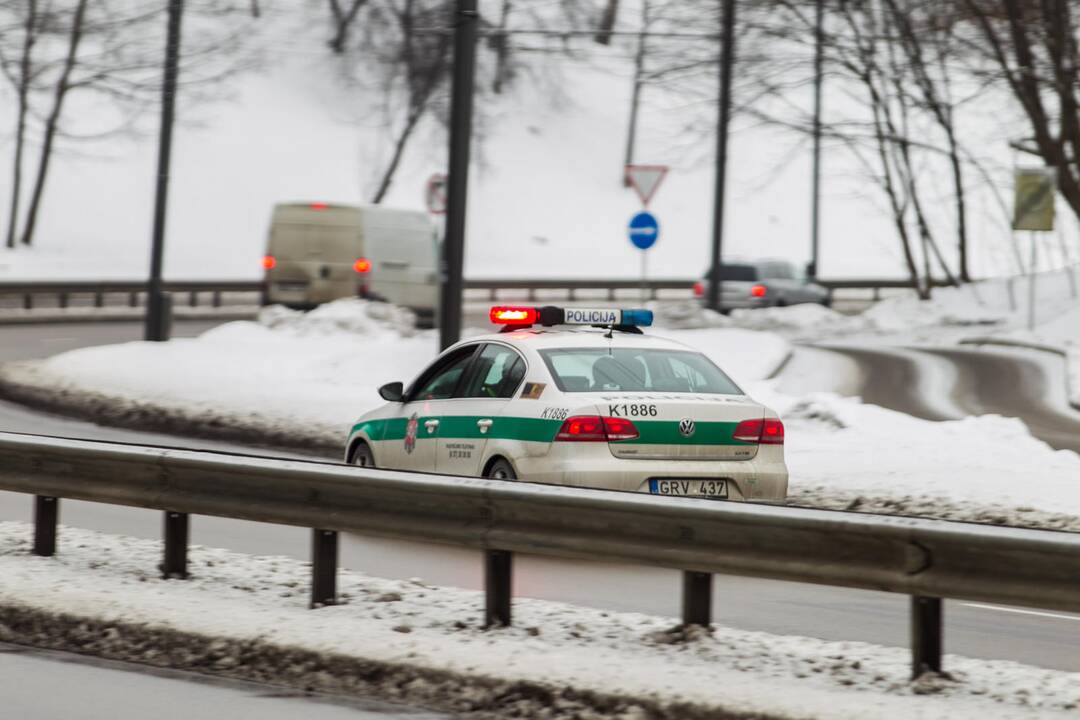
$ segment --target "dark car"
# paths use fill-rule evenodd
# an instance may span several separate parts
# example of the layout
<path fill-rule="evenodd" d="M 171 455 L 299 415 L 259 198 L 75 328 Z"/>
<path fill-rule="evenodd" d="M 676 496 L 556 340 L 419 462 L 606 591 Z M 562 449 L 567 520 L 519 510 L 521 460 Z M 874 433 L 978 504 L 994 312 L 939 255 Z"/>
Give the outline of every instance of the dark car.
<path fill-rule="evenodd" d="M 780 260 L 763 260 L 750 262 L 726 263 L 722 264 L 721 311 L 743 308 L 780 307 L 803 303 L 811 303 L 827 306 L 831 303 L 827 289 L 808 280 L 805 274 L 793 263 Z M 704 301 L 711 272 L 694 286 L 695 296 Z"/>

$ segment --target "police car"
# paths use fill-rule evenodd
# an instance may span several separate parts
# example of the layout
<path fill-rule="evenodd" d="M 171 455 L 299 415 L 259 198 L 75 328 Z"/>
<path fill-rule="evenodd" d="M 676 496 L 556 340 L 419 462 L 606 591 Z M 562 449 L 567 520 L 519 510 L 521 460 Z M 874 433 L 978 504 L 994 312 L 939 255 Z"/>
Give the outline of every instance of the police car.
<path fill-rule="evenodd" d="M 387 404 L 358 418 L 346 444 L 346 461 L 361 466 L 572 485 L 669 495 L 779 503 L 785 500 L 788 478 L 783 449 L 784 427 L 776 413 L 751 398 L 703 354 L 679 343 L 642 334 L 641 328 L 652 324 L 651 310 L 510 307 L 492 307 L 490 319 L 503 328 L 500 333 L 472 338 L 448 348 L 406 389 L 400 381 L 385 385 L 378 391 Z"/>

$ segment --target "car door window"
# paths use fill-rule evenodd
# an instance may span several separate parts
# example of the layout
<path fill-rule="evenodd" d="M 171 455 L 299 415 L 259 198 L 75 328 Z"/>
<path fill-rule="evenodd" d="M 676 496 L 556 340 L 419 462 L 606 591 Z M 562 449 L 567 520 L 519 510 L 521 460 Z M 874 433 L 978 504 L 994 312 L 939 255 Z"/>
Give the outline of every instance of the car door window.
<path fill-rule="evenodd" d="M 449 399 L 453 396 L 467 367 L 475 354 L 476 345 L 463 348 L 447 357 L 421 377 L 418 381 L 415 388 L 409 393 L 408 401 Z"/>
<path fill-rule="evenodd" d="M 477 357 L 469 378 L 461 397 L 474 398 L 511 398 L 525 375 L 525 364 L 518 353 L 506 346 L 489 343 Z"/>

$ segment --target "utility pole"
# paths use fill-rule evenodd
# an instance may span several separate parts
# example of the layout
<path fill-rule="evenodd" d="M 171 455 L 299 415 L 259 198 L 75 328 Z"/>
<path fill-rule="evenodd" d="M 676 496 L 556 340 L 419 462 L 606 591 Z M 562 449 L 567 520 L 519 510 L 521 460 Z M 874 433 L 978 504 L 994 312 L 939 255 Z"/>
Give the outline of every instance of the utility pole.
<path fill-rule="evenodd" d="M 454 22 L 455 31 L 453 76 L 450 127 L 448 187 L 443 256 L 440 314 L 440 346 L 443 350 L 458 341 L 461 329 L 463 270 L 467 201 L 467 189 L 470 153 L 477 31 L 479 19 L 476 0 L 457 0 Z"/>
<path fill-rule="evenodd" d="M 811 230 L 811 259 L 807 273 L 811 281 L 818 278 L 820 230 L 821 162 L 823 62 L 824 35 L 823 31 L 824 13 L 824 0 L 816 0 L 814 82 L 813 154 L 812 169 L 812 207 Z"/>
<path fill-rule="evenodd" d="M 721 18 L 721 42 L 718 126 L 716 145 L 716 158 L 713 239 L 711 263 L 706 302 L 708 307 L 719 311 L 722 292 L 722 280 L 721 276 L 726 180 L 727 146 L 731 100 L 731 79 L 734 60 L 734 44 L 735 0 L 723 0 L 723 10 Z"/>
<path fill-rule="evenodd" d="M 164 71 L 161 123 L 159 141 L 158 167 L 153 228 L 151 267 L 148 289 L 144 336 L 147 341 L 165 341 L 169 338 L 171 315 L 171 301 L 163 292 L 162 271 L 167 198 L 170 169 L 172 134 L 174 119 L 183 0 L 169 0 L 166 53 Z"/>

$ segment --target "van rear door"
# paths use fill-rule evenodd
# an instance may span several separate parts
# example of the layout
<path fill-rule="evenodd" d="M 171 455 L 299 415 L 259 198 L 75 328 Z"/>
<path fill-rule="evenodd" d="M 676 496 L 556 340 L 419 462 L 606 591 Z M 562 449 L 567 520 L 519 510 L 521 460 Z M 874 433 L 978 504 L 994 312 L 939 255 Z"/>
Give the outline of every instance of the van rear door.
<path fill-rule="evenodd" d="M 371 207 L 362 209 L 365 249 L 373 264 L 369 287 L 372 293 L 396 304 L 411 308 L 421 316 L 433 315 L 438 302 L 437 262 L 438 250 L 436 230 L 425 213 Z"/>
<path fill-rule="evenodd" d="M 279 205 L 275 209 L 266 253 L 273 258 L 272 267 L 267 269 L 267 294 L 269 302 L 283 302 L 288 304 L 309 305 L 357 295 L 363 278 L 353 269 L 356 262 L 363 254 L 359 209 L 351 206 L 325 205 L 316 203 Z"/>

